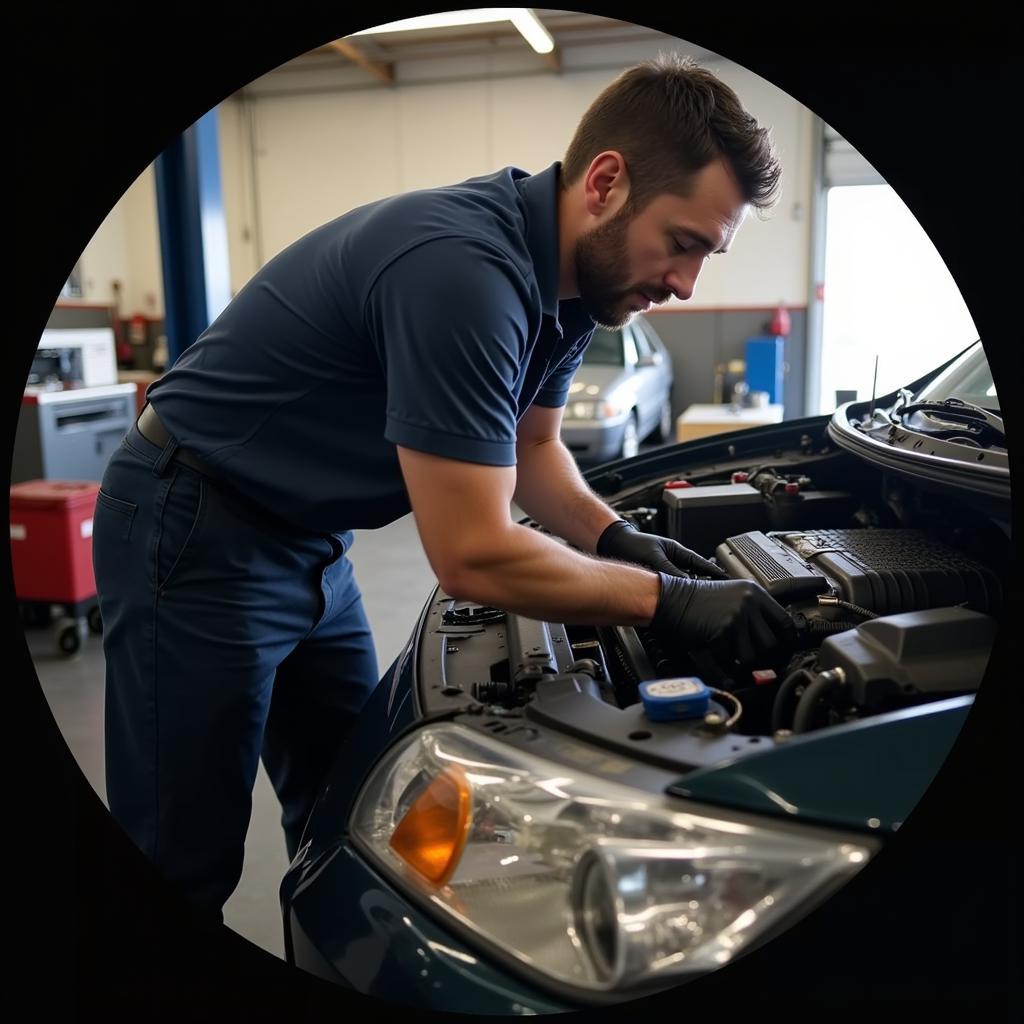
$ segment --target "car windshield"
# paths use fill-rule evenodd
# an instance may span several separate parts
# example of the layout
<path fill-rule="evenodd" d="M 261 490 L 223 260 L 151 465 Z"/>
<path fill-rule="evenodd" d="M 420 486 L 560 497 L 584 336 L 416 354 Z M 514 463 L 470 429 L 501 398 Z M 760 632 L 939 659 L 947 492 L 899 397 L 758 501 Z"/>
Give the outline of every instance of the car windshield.
<path fill-rule="evenodd" d="M 597 327 L 584 353 L 583 363 L 590 365 L 623 366 L 624 362 L 623 345 L 620 333 Z"/>
<path fill-rule="evenodd" d="M 979 341 L 969 348 L 942 373 L 914 395 L 914 402 L 942 402 L 949 398 L 956 398 L 964 402 L 999 413 L 1000 407 L 993 378 L 986 355 Z"/>

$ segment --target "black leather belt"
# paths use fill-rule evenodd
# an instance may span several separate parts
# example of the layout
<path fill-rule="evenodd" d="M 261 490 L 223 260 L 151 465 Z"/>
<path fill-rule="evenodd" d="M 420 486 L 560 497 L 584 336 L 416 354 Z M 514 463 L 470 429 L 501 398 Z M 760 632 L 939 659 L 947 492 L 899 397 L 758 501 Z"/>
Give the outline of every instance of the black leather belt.
<path fill-rule="evenodd" d="M 171 436 L 160 420 L 155 410 L 151 404 L 147 404 L 138 418 L 136 425 L 139 431 L 146 440 L 162 448 L 171 440 Z M 171 459 L 209 477 L 216 477 L 216 472 L 202 460 L 179 445 Z"/>
<path fill-rule="evenodd" d="M 224 480 L 218 472 L 198 457 L 179 445 L 169 460 L 186 466 L 211 479 L 218 492 L 237 507 L 244 507 L 244 514 L 247 521 L 263 524 L 265 528 L 291 536 L 312 537 L 329 541 L 332 549 L 339 547 L 331 561 L 336 559 L 341 549 L 334 535 L 321 530 L 311 530 L 273 512 L 238 491 Z M 151 443 L 164 449 L 172 436 L 165 428 L 152 405 L 147 403 L 135 424 L 142 436 Z"/>

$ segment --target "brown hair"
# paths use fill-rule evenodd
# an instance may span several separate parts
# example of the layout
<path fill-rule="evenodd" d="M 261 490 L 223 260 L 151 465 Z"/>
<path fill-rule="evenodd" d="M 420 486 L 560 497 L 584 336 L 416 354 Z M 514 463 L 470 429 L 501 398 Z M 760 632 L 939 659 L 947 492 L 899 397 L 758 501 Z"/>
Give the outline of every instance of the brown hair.
<path fill-rule="evenodd" d="M 769 135 L 743 107 L 733 90 L 691 58 L 665 54 L 627 70 L 602 92 L 583 115 L 562 164 L 562 186 L 566 189 L 582 177 L 593 159 L 604 150 L 615 149 L 625 158 L 630 180 L 629 211 L 636 213 L 660 194 L 690 195 L 695 174 L 720 157 L 724 157 L 735 175 L 746 202 L 760 210 L 768 209 L 776 201 L 781 169 Z"/>

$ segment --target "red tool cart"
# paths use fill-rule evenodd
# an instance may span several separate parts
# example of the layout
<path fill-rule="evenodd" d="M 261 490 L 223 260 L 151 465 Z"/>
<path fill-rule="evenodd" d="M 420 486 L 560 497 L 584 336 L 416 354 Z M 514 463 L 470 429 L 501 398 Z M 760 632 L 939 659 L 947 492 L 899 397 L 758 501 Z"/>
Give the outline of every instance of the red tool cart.
<path fill-rule="evenodd" d="M 10 538 L 15 589 L 25 625 L 49 622 L 52 606 L 61 606 L 66 617 L 58 623 L 57 637 L 59 649 L 69 655 L 78 651 L 87 632 L 101 633 L 102 629 L 97 602 L 92 560 L 92 525 L 99 484 L 87 481 L 32 480 L 10 486 Z"/>

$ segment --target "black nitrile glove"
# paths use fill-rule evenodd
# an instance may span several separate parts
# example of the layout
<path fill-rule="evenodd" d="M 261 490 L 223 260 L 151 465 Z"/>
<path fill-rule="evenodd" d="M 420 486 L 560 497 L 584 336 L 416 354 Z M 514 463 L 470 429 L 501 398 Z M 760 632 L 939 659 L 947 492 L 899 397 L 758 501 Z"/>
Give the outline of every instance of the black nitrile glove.
<path fill-rule="evenodd" d="M 753 664 L 756 659 L 770 653 L 789 637 L 794 627 L 790 616 L 760 585 L 748 580 L 713 581 L 688 579 L 659 572 L 661 593 L 650 627 L 669 644 L 710 649 L 718 655 L 728 652 L 730 657 L 742 664 Z"/>
<path fill-rule="evenodd" d="M 624 520 L 619 520 L 609 525 L 602 533 L 596 545 L 596 551 L 599 556 L 639 564 L 655 570 L 677 576 L 684 572 L 721 579 L 727 578 L 727 574 L 715 564 L 705 559 L 672 539 L 641 532 Z"/>

